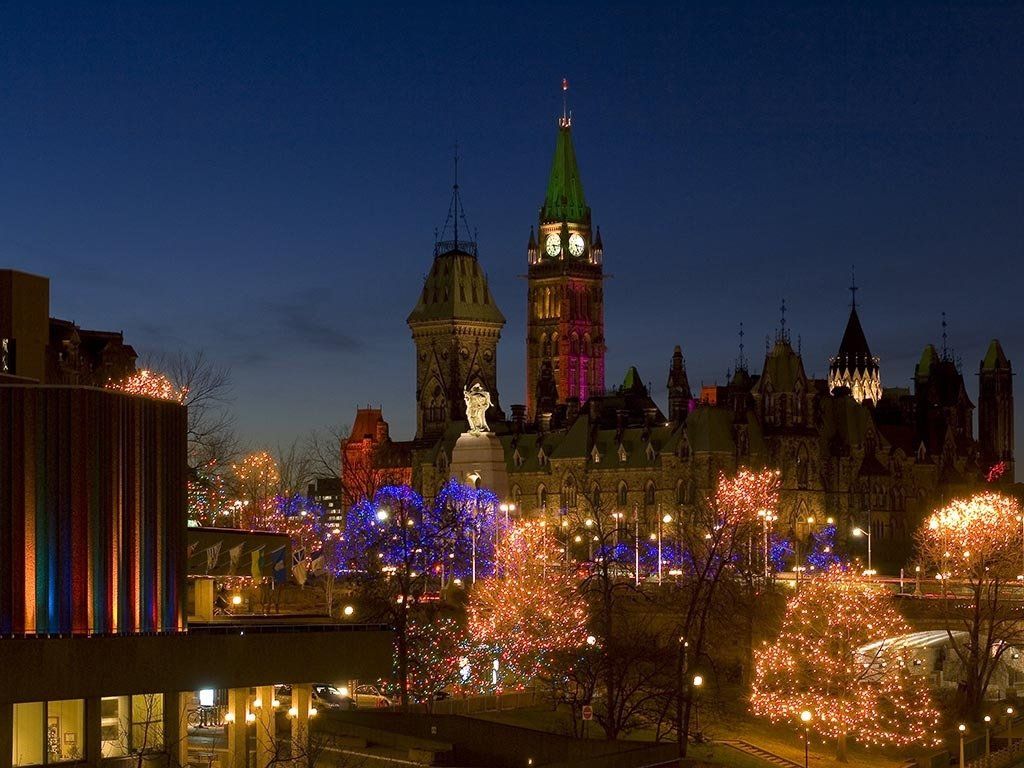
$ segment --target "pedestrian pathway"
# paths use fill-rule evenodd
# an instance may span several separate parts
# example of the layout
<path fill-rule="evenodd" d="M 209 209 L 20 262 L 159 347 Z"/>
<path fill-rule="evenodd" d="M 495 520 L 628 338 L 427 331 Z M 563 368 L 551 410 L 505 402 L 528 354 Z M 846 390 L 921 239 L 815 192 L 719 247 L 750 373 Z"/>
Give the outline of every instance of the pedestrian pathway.
<path fill-rule="evenodd" d="M 723 740 L 717 742 L 760 759 L 766 762 L 785 768 L 803 768 L 803 766 L 793 761 L 775 754 L 743 740 Z"/>

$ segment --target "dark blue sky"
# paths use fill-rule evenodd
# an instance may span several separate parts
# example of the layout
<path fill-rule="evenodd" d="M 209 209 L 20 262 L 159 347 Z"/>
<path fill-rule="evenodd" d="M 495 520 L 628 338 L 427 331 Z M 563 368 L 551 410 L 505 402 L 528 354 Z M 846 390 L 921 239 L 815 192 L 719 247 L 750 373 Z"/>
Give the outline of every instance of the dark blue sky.
<path fill-rule="evenodd" d="M 357 403 L 383 403 L 394 434 L 409 437 L 413 428 L 414 355 L 405 320 L 431 262 L 433 229 L 442 224 L 448 203 L 453 142 L 461 144 L 464 201 L 496 299 L 508 318 L 499 363 L 502 403 L 523 402 L 525 243 L 543 197 L 561 104 L 559 82 L 567 75 L 584 188 L 605 242 L 609 382 L 635 363 L 661 400 L 672 345 L 682 344 L 693 385 L 722 379 L 736 357 L 736 326 L 742 319 L 756 369 L 783 297 L 809 373 L 822 375 L 846 325 L 850 265 L 856 262 L 864 325 L 887 386 L 907 385 L 924 344 L 941 343 L 940 312 L 948 312 L 950 343 L 962 358 L 973 398 L 977 366 L 989 339 L 997 335 L 1019 370 L 1024 364 L 1021 261 L 1024 247 L 1024 4 L 957 9 L 953 4 L 751 5 L 633 6 L 392 5 L 354 10 L 339 3 L 78 5 L 6 4 L 0 16 L 0 263 L 52 276 L 52 312 L 87 326 L 122 329 L 141 352 L 198 347 L 233 368 L 240 431 L 254 442 L 286 441 L 314 426 L 350 421 Z"/>

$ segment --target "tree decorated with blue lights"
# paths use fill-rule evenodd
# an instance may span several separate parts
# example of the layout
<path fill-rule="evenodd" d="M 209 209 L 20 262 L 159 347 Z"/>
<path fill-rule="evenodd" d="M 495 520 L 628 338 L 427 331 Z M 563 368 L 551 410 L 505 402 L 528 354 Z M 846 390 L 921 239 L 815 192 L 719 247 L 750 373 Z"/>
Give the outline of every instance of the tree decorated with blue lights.
<path fill-rule="evenodd" d="M 413 615 L 429 593 L 442 587 L 446 580 L 458 578 L 455 574 L 468 567 L 465 557 L 473 547 L 465 542 L 474 528 L 474 516 L 490 504 L 490 494 L 450 482 L 441 489 L 432 504 L 427 504 L 421 495 L 408 486 L 385 486 L 377 490 L 372 499 L 363 500 L 352 506 L 347 515 L 341 551 L 345 569 L 356 580 L 362 591 L 369 615 L 390 625 L 395 633 L 396 675 L 402 706 L 408 707 L 411 648 L 409 632 Z"/>

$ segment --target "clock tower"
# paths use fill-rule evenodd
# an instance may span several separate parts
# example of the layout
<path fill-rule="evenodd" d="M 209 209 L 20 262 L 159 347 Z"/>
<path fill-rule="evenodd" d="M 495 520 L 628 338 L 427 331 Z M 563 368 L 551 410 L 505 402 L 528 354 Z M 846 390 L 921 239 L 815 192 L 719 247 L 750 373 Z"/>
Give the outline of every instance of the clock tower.
<path fill-rule="evenodd" d="M 603 393 L 605 345 L 603 322 L 603 248 L 599 229 L 595 232 L 581 182 L 572 137 L 571 116 L 565 108 L 559 119 L 555 153 L 536 235 L 531 229 L 528 251 L 527 360 L 526 402 L 529 417 L 537 418 L 538 386 L 544 365 L 549 363 L 557 391 L 557 405 L 564 405 L 569 398 L 578 398 L 581 404 L 592 395 Z M 568 89 L 567 81 L 563 80 L 563 93 Z"/>

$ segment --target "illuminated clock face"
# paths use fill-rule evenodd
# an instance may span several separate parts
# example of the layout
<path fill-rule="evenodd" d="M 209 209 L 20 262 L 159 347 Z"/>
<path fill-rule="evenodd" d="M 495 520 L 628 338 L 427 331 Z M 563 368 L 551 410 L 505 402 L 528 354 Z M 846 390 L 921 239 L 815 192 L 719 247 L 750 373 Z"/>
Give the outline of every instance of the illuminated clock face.
<path fill-rule="evenodd" d="M 546 237 L 545 244 L 545 249 L 547 254 L 552 257 L 558 256 L 561 251 L 561 238 L 559 234 L 555 233 L 551 233 Z"/>
<path fill-rule="evenodd" d="M 581 256 L 583 254 L 585 247 L 585 242 L 582 236 L 578 233 L 574 233 L 569 237 L 568 248 L 569 252 L 572 256 L 577 257 Z"/>

